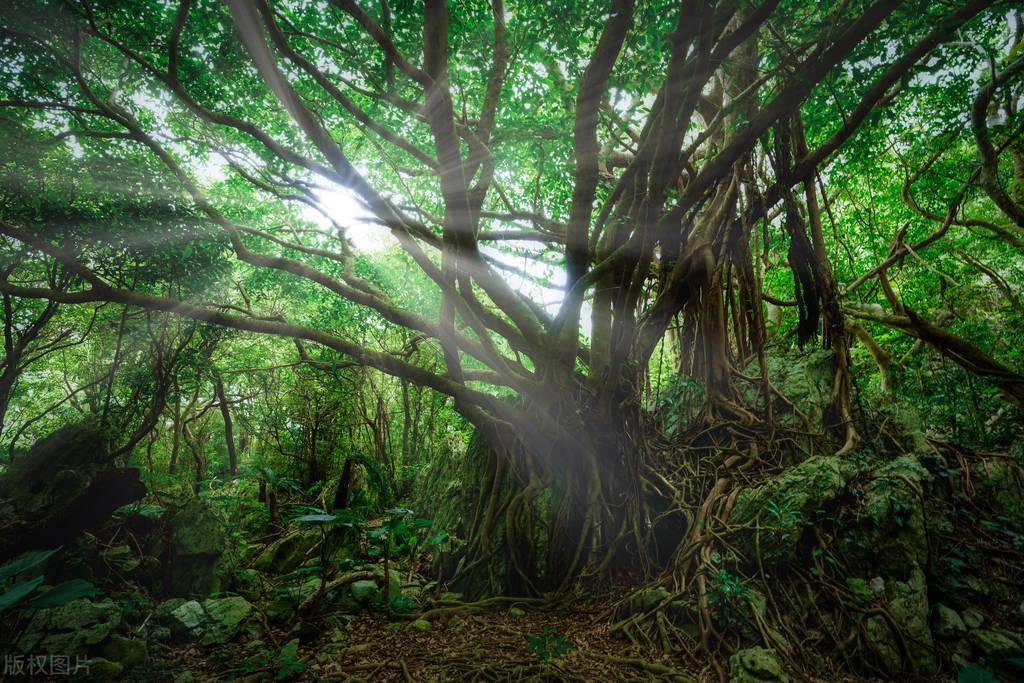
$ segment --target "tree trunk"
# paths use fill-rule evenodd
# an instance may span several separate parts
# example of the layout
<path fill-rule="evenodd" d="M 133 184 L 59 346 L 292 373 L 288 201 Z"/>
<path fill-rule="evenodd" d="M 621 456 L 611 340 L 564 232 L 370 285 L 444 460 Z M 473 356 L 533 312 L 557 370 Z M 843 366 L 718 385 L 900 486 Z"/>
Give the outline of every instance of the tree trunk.
<path fill-rule="evenodd" d="M 606 572 L 609 568 L 634 567 L 650 558 L 649 554 L 656 546 L 648 512 L 652 499 L 640 482 L 648 463 L 640 432 L 639 397 L 633 389 L 607 391 L 592 405 L 583 406 L 570 398 L 575 392 L 568 387 L 561 391 L 546 391 L 546 400 L 539 396 L 519 424 L 480 424 L 468 457 L 478 464 L 478 492 L 466 535 L 468 541 L 452 581 L 471 594 L 485 593 L 531 595 L 562 589 L 583 574 Z M 499 575 L 492 559 L 502 557 L 507 570 Z M 624 379 L 616 387 L 637 387 L 641 384 Z"/>
<path fill-rule="evenodd" d="M 172 432 L 172 445 L 169 464 L 169 474 L 173 475 L 176 474 L 178 457 L 180 448 L 181 432 L 181 405 L 180 390 L 175 380 L 175 398 L 173 419 Z"/>
<path fill-rule="evenodd" d="M 348 505 L 349 490 L 353 464 L 352 458 L 346 458 L 343 466 L 343 470 L 336 490 L 333 505 L 333 509 L 346 509 Z"/>
<path fill-rule="evenodd" d="M 279 513 L 277 492 L 272 487 L 267 493 L 268 510 L 269 514 L 269 519 L 271 526 L 276 527 L 280 526 L 280 517 Z"/>
<path fill-rule="evenodd" d="M 229 465 L 229 473 L 233 479 L 237 474 L 237 456 L 233 434 L 233 424 L 225 392 L 223 381 L 219 373 L 215 378 L 214 386 L 221 413 L 223 419 L 225 436 Z"/>

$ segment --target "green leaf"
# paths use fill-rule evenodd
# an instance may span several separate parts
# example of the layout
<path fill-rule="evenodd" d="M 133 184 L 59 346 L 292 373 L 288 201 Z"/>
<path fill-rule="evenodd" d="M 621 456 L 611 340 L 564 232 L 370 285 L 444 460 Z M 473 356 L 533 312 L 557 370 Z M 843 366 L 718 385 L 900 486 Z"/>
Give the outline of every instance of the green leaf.
<path fill-rule="evenodd" d="M 39 586 L 43 581 L 43 577 L 37 577 L 31 580 L 17 584 L 5 593 L 0 596 L 0 614 L 14 606 Z"/>
<path fill-rule="evenodd" d="M 0 567 L 0 583 L 8 578 L 24 571 L 38 565 L 59 551 L 61 547 L 50 550 L 28 553 L 17 559 Z"/>
<path fill-rule="evenodd" d="M 300 523 L 318 523 L 335 521 L 334 520 L 338 518 L 334 515 L 328 514 L 312 514 L 308 515 L 305 515 L 295 518 L 294 521 Z"/>
<path fill-rule="evenodd" d="M 993 673 L 981 666 L 972 664 L 964 667 L 959 671 L 957 678 L 957 683 L 999 683 L 999 680 Z"/>
<path fill-rule="evenodd" d="M 55 586 L 51 589 L 30 600 L 27 607 L 36 608 L 45 608 L 59 606 L 84 597 L 90 597 L 99 593 L 95 585 L 88 581 L 81 579 L 72 579 Z"/>
<path fill-rule="evenodd" d="M 439 532 L 439 533 L 431 535 L 427 537 L 427 542 L 433 545 L 439 545 L 445 542 L 449 538 L 449 534 L 444 531 Z"/>

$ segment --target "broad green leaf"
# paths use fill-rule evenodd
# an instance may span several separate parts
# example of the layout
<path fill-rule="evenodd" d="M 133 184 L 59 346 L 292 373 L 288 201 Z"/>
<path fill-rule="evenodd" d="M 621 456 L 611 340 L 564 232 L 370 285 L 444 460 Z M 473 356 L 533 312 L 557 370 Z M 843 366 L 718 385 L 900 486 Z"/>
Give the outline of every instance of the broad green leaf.
<path fill-rule="evenodd" d="M 5 593 L 0 596 L 0 613 L 1 613 L 13 607 L 39 586 L 43 581 L 43 577 L 37 577 L 31 580 L 17 584 Z"/>
<path fill-rule="evenodd" d="M 90 597 L 99 593 L 95 585 L 88 581 L 81 579 L 73 579 L 57 585 L 29 601 L 28 607 L 35 608 L 43 608 L 59 606 L 84 597 Z"/>
<path fill-rule="evenodd" d="M 972 664 L 961 668 L 957 677 L 957 683 L 1000 683 L 999 679 L 991 672 L 987 669 L 978 665 Z"/>
<path fill-rule="evenodd" d="M 40 564 L 53 555 L 58 552 L 61 548 L 60 547 L 51 550 L 31 552 L 19 558 L 0 567 L 0 582 L 2 582 L 10 577 L 25 571 Z"/>
<path fill-rule="evenodd" d="M 330 522 L 336 520 L 337 516 L 329 514 L 312 514 L 308 515 L 305 515 L 295 518 L 294 521 L 300 523 L 317 523 Z"/>

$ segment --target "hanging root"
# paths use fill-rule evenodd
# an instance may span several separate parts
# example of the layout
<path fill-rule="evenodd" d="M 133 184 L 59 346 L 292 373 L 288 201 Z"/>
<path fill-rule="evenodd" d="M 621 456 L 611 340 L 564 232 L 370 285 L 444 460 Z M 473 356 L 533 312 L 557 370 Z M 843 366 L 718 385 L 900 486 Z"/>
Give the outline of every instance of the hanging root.
<path fill-rule="evenodd" d="M 760 581 L 767 605 L 754 609 L 744 591 L 745 584 L 758 576 L 731 576 L 725 558 L 739 555 L 730 543 L 729 515 L 743 489 L 758 485 L 783 470 L 785 455 L 793 451 L 797 436 L 762 423 L 753 425 L 746 421 L 719 423 L 688 435 L 683 446 L 672 444 L 663 456 L 666 472 L 647 472 L 645 480 L 660 483 L 659 490 L 671 492 L 679 516 L 686 520 L 686 529 L 664 571 L 649 584 L 625 597 L 614 609 L 620 616 L 612 628 L 634 641 L 678 655 L 695 667 L 706 668 L 720 681 L 727 680 L 723 661 L 746 641 L 757 640 L 777 649 L 794 669 L 800 664 L 785 642 L 802 642 L 794 635 L 804 630 L 801 625 L 790 625 L 781 615 L 792 611 L 791 598 L 774 595 L 771 581 Z M 826 602 L 834 605 L 844 598 L 845 585 L 830 583 Z M 635 605 L 651 594 L 659 597 L 657 603 L 639 612 Z M 804 596 L 813 603 L 822 599 L 813 591 Z M 814 581 L 809 573 L 802 578 L 809 584 Z"/>

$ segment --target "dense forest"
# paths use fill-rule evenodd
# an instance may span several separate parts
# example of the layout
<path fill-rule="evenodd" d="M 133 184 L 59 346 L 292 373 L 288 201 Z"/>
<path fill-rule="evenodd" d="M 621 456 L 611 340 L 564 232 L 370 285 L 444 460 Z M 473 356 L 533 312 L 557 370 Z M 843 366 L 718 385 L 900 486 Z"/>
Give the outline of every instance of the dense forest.
<path fill-rule="evenodd" d="M 1024 9 L 1010 0 L 4 0 L 0 5 L 0 610 L 0 680 L 257 681 L 644 680 L 758 682 L 886 680 L 983 682 L 1024 681 Z"/>

